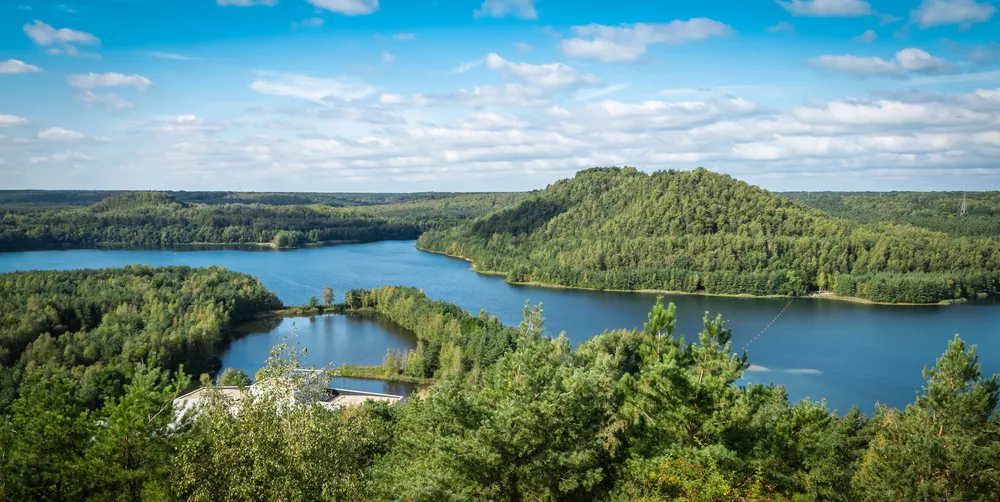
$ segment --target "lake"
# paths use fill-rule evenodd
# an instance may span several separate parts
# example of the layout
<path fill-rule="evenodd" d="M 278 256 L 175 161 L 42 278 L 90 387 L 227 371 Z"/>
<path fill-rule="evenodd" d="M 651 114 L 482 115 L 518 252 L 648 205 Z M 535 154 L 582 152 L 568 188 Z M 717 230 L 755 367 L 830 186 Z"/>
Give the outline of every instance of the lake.
<path fill-rule="evenodd" d="M 756 337 L 786 306 L 788 300 L 672 295 L 665 299 L 678 305 L 678 331 L 692 341 L 700 330 L 703 313 L 721 314 L 733 331 L 733 347 L 740 350 L 747 344 L 753 371 L 746 372 L 746 381 L 783 383 L 793 400 L 826 398 L 831 407 L 846 411 L 853 403 L 870 412 L 876 401 L 899 407 L 911 402 L 922 385 L 921 369 L 934 363 L 955 333 L 960 334 L 968 343 L 977 344 L 984 373 L 1000 372 L 1000 303 L 993 299 L 952 306 L 881 306 L 815 299 L 796 299 L 764 333 Z M 376 243 L 281 251 L 210 250 L 206 251 L 156 251 L 83 250 L 0 253 L 0 273 L 13 270 L 99 268 L 139 263 L 155 266 L 182 265 L 198 266 L 219 265 L 256 276 L 287 304 L 303 304 L 330 285 L 339 299 L 347 289 L 392 284 L 421 287 L 429 297 L 454 303 L 476 314 L 482 308 L 509 324 L 518 324 L 525 301 L 543 302 L 547 332 L 554 336 L 563 330 L 575 344 L 607 329 L 641 327 L 657 295 L 554 289 L 508 285 L 499 277 L 471 273 L 467 262 L 415 250 L 413 241 L 390 241 Z M 390 333 L 379 334 L 372 343 L 350 340 L 350 332 L 361 325 L 334 320 L 335 331 L 323 332 L 324 318 L 316 318 L 320 326 L 310 332 L 299 326 L 299 340 L 318 360 L 377 365 L 388 348 L 406 348 L 413 343 Z M 249 341 L 250 337 L 232 345 L 225 361 L 265 361 L 268 343 Z M 287 330 L 286 325 L 258 334 L 257 341 Z M 372 337 L 370 332 L 359 331 L 359 338 Z"/>

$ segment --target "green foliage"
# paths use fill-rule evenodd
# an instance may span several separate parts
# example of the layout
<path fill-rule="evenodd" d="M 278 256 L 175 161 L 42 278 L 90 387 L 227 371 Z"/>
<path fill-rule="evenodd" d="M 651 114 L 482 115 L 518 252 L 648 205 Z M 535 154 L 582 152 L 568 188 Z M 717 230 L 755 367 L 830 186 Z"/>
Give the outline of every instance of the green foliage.
<path fill-rule="evenodd" d="M 154 268 L 136 265 L 117 269 L 62 271 L 41 271 L 0 274 L 0 397 L 0 414 L 18 394 L 20 375 L 34 367 L 49 365 L 66 369 L 78 383 L 80 398 L 89 410 L 100 408 L 108 398 L 117 396 L 137 363 L 174 370 L 182 365 L 196 374 L 213 370 L 224 347 L 231 337 L 229 327 L 234 323 L 249 319 L 258 313 L 280 306 L 280 301 L 255 278 L 218 267 L 195 269 L 188 267 Z"/>
<path fill-rule="evenodd" d="M 229 386 L 244 387 L 249 385 L 252 383 L 250 378 L 246 373 L 246 372 L 240 369 L 226 368 L 218 379 L 218 385 L 223 386 Z"/>
<path fill-rule="evenodd" d="M 884 223 L 907 224 L 957 236 L 982 237 L 995 237 L 1000 235 L 1000 192 L 791 192 L 784 192 L 785 196 L 838 217 L 862 223 Z M 963 196 L 966 200 L 967 211 L 965 215 L 961 214 Z"/>
<path fill-rule="evenodd" d="M 996 414 L 998 399 L 998 377 L 983 378 L 974 347 L 966 351 L 964 342 L 956 336 L 938 362 L 936 367 L 923 370 L 927 384 L 915 402 L 902 411 L 879 407 L 876 419 L 876 438 L 869 447 L 855 481 L 856 488 L 865 500 L 900 500 L 990 501 L 1000 499 L 1000 473 L 996 469 L 996 462 L 1000 455 L 1000 423 Z"/>
<path fill-rule="evenodd" d="M 977 236 L 951 235 L 889 222 L 854 222 L 838 218 L 726 176 L 699 169 L 692 171 L 662 171 L 648 175 L 631 168 L 596 168 L 579 172 L 575 178 L 559 181 L 511 208 L 481 217 L 452 229 L 434 229 L 419 237 L 419 248 L 474 260 L 477 270 L 504 273 L 508 282 L 532 282 L 598 289 L 635 290 L 643 289 L 720 294 L 799 295 L 832 288 L 839 294 L 886 302 L 928 303 L 1000 292 L 1000 239 Z"/>
<path fill-rule="evenodd" d="M 403 374 L 416 378 L 441 378 L 449 376 L 459 377 L 476 368 L 486 368 L 515 347 L 516 330 L 503 325 L 496 317 L 490 317 L 484 311 L 475 317 L 455 305 L 440 301 L 432 301 L 421 291 L 415 288 L 387 286 L 381 288 L 368 290 L 356 289 L 348 291 L 345 295 L 345 301 L 350 309 L 373 310 L 414 333 L 418 339 L 417 348 L 405 354 L 388 354 L 384 361 L 384 367 L 390 375 Z"/>
<path fill-rule="evenodd" d="M 333 289 L 326 285 L 323 289 L 322 293 L 324 304 L 328 305 L 333 303 L 334 299 L 334 293 Z"/>
<path fill-rule="evenodd" d="M 267 244 L 280 248 L 336 242 L 366 242 L 395 239 L 414 239 L 425 229 L 450 226 L 513 204 L 522 199 L 525 194 L 295 194 L 123 192 L 112 194 L 88 207 L 72 207 L 73 201 L 90 199 L 78 192 L 69 197 L 70 207 L 51 206 L 48 193 L 0 192 L 0 251 L 64 248 L 120 247 L 125 248 L 159 248 L 190 244 Z M 18 206 L 3 208 L 5 199 Z"/>

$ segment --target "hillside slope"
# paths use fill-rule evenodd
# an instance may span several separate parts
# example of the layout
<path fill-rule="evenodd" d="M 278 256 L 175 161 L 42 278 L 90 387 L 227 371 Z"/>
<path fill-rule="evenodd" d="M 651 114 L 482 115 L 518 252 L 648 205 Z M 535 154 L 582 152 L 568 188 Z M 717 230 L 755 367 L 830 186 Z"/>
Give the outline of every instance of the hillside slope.
<path fill-rule="evenodd" d="M 884 302 L 926 303 L 998 292 L 1000 280 L 1000 242 L 992 239 L 955 237 L 906 225 L 875 224 L 864 225 L 835 217 L 727 176 L 703 170 L 644 173 L 632 168 L 593 168 L 553 184 L 514 207 L 487 215 L 453 229 L 428 231 L 418 240 L 418 248 L 472 259 L 479 270 L 505 273 L 509 282 L 528 282 L 602 289 L 640 290 L 645 289 L 723 294 L 802 294 L 819 290 Z"/>

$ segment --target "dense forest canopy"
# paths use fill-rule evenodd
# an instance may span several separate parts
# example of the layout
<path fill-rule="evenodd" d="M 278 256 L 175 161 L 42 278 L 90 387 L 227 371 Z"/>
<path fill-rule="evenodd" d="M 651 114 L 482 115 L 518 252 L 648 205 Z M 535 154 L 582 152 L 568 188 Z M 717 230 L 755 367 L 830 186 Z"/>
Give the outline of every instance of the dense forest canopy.
<path fill-rule="evenodd" d="M 227 194 L 225 204 L 207 204 L 189 196 L 186 200 L 164 192 L 124 192 L 114 194 L 87 207 L 52 209 L 6 208 L 0 216 L 0 251 L 66 248 L 116 247 L 133 248 L 158 248 L 184 244 L 262 244 L 284 247 L 340 242 L 366 242 L 397 239 L 414 239 L 424 230 L 438 226 L 453 226 L 463 221 L 515 203 L 525 195 L 502 193 L 495 194 L 429 195 L 406 197 L 399 194 L 336 194 L 365 205 L 336 207 L 310 202 L 313 198 L 291 194 Z M 305 202 L 310 205 L 287 205 L 280 202 Z M 391 204 L 377 204 L 383 200 L 395 201 Z"/>
<path fill-rule="evenodd" d="M 19 392 L 20 383 L 25 374 L 40 371 L 67 374 L 80 383 L 85 402 L 93 404 L 117 395 L 125 378 L 133 373 L 136 363 L 175 370 L 182 365 L 195 374 L 214 370 L 222 350 L 232 336 L 229 329 L 233 324 L 280 306 L 280 301 L 255 278 L 218 267 L 199 269 L 184 267 L 154 268 L 136 265 L 123 268 L 93 270 L 20 272 L 0 274 L 0 412 L 4 411 Z"/>
<path fill-rule="evenodd" d="M 725 294 L 796 295 L 829 290 L 843 296 L 887 302 L 924 303 L 996 293 L 1000 288 L 1000 240 L 983 237 L 956 236 L 905 225 L 879 222 L 861 223 L 834 217 L 790 199 L 704 169 L 644 173 L 632 168 L 593 168 L 553 184 L 511 208 L 495 212 L 450 229 L 433 229 L 420 237 L 418 248 L 472 259 L 478 270 L 505 273 L 509 282 L 531 282 L 602 289 L 639 290 L 644 289 Z"/>
<path fill-rule="evenodd" d="M 782 386 L 738 385 L 749 356 L 732 351 L 731 334 L 721 319 L 705 314 L 703 331 L 688 338 L 676 332 L 676 309 L 657 301 L 641 330 L 610 330 L 572 349 L 565 337 L 546 337 L 541 307 L 527 307 L 519 327 L 505 327 L 486 315 L 472 316 L 453 305 L 432 301 L 415 289 L 394 287 L 348 292 L 346 308 L 376 310 L 411 327 L 425 344 L 441 343 L 436 385 L 398 406 L 375 403 L 332 411 L 306 399 L 292 402 L 268 391 L 237 403 L 216 393 L 196 412 L 175 417 L 172 402 L 190 384 L 185 357 L 135 358 L 137 347 L 154 353 L 211 324 L 205 316 L 244 316 L 275 301 L 252 279 L 216 268 L 203 269 L 131 267 L 117 270 L 5 274 L 0 279 L 31 292 L 6 296 L 0 307 L 6 330 L 27 316 L 22 295 L 59 319 L 24 327 L 41 334 L 20 355 L 20 385 L 12 403 L 0 410 L 0 500 L 413 500 L 780 501 L 994 501 L 1000 497 L 1000 475 L 993 466 L 1000 453 L 997 376 L 983 378 L 975 352 L 956 336 L 935 366 L 924 371 L 926 385 L 903 411 L 879 406 L 874 416 L 828 410 L 823 402 L 790 402 Z M 287 341 L 275 347 L 261 375 L 282 381 L 296 381 L 299 348 Z M 70 360 L 90 340 L 102 340 L 86 371 L 78 371 Z M 95 323 L 79 318 L 88 297 L 102 320 L 93 329 L 52 323 Z M 101 365 L 117 368 L 121 373 L 92 379 L 89 368 Z M 117 389 L 93 400 L 93 389 Z M 476 371 L 447 371 L 470 364 Z M 74 284 L 82 300 L 68 293 Z M 460 347 L 461 357 L 445 356 Z M 303 386 L 299 395 L 315 395 Z"/>
<path fill-rule="evenodd" d="M 833 215 L 861 223 L 885 222 L 912 225 L 958 236 L 978 236 L 996 238 L 1000 237 L 1000 192 L 783 192 L 782 195 Z M 965 201 L 965 213 L 961 211 Z"/>

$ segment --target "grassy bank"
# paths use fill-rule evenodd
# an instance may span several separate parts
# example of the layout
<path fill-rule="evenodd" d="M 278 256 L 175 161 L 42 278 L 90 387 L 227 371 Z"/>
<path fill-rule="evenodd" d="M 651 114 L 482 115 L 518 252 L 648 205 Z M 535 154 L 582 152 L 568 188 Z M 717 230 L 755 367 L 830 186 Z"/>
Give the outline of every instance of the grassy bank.
<path fill-rule="evenodd" d="M 382 366 L 370 366 L 346 364 L 335 369 L 337 376 L 343 377 L 401 383 L 405 383 L 421 385 L 429 385 L 434 383 L 434 379 L 422 378 L 399 374 L 388 374 Z"/>

